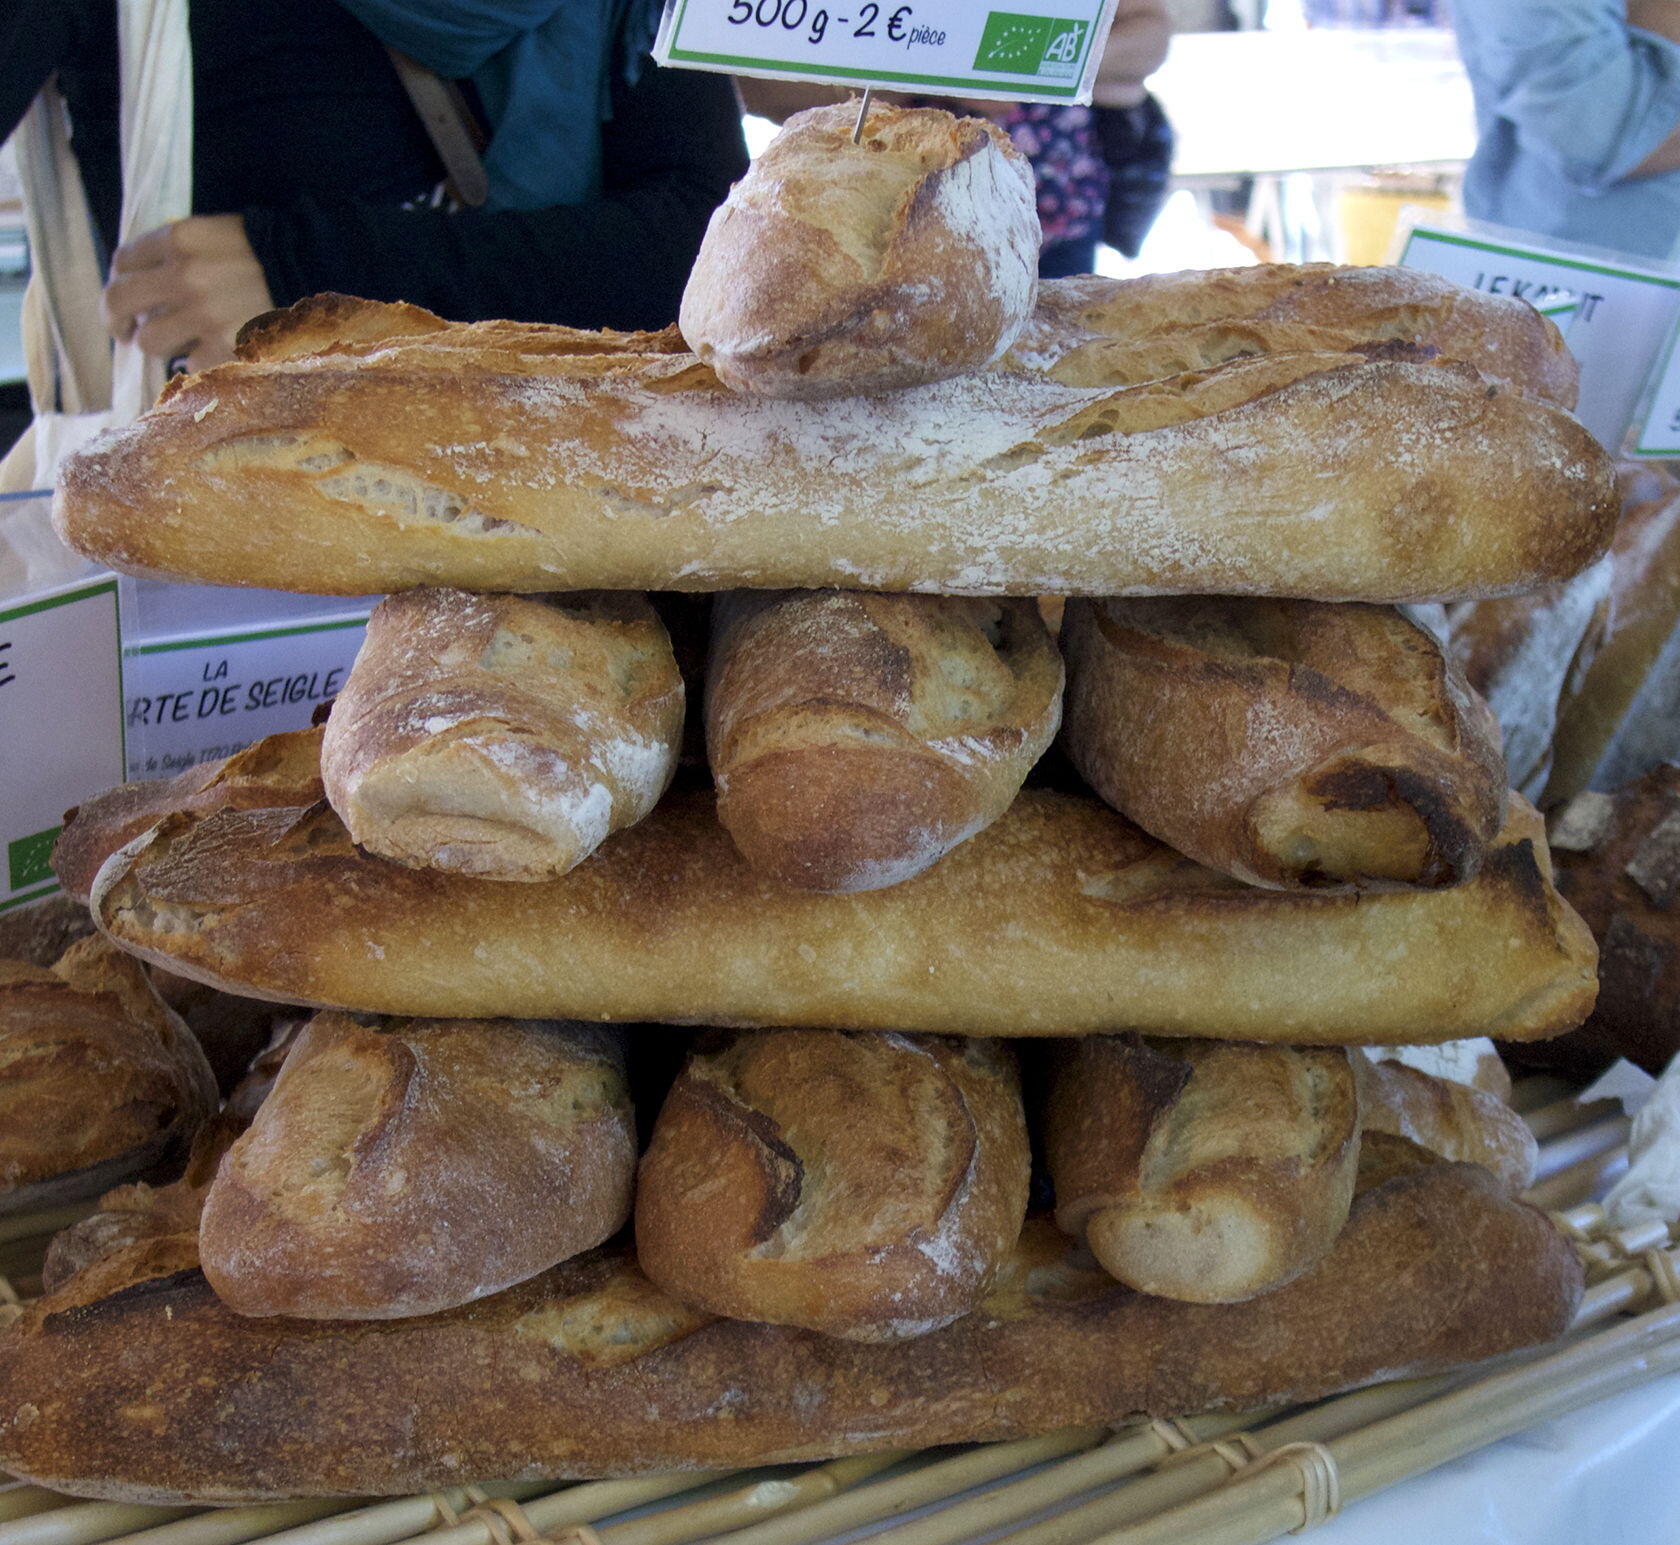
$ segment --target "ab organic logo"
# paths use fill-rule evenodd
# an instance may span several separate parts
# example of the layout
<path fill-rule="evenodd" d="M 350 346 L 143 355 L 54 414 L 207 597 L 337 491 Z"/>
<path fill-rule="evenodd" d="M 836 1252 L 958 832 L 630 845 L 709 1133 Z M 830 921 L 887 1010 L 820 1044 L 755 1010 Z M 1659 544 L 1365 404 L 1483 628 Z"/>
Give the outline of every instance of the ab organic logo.
<path fill-rule="evenodd" d="M 988 17 L 973 69 L 993 73 L 1069 79 L 1078 78 L 1090 29 L 1088 22 L 993 11 Z"/>

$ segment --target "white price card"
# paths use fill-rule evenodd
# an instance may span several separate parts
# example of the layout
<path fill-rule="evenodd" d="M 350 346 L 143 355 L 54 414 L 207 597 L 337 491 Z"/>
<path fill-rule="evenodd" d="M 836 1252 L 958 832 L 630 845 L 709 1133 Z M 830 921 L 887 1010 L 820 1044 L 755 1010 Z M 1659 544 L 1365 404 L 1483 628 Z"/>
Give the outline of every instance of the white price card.
<path fill-rule="evenodd" d="M 1580 395 L 1575 414 L 1593 435 L 1614 453 L 1633 421 L 1658 349 L 1680 316 L 1680 274 L 1657 265 L 1599 260 L 1530 240 L 1419 224 L 1410 232 L 1400 259 L 1402 266 L 1433 273 L 1485 292 L 1523 298 L 1555 319 L 1580 366 Z"/>
<path fill-rule="evenodd" d="M 49 863 L 65 809 L 123 780 L 123 729 L 117 579 L 108 576 L 9 599 L 0 605 L 0 879 L 0 912 L 59 889 Z"/>
<path fill-rule="evenodd" d="M 668 0 L 654 55 L 659 63 L 742 75 L 809 80 L 967 97 L 1088 103 L 1117 0 L 958 0 Z"/>
<path fill-rule="evenodd" d="M 125 689 L 128 776 L 132 779 L 167 777 L 199 763 L 232 755 L 265 736 L 308 727 L 316 710 L 341 692 L 364 635 L 367 613 L 294 625 L 278 624 L 217 636 L 191 636 L 130 646 L 126 652 Z"/>
<path fill-rule="evenodd" d="M 1648 403 L 1629 454 L 1637 458 L 1680 459 L 1680 321 L 1676 322 L 1660 355 L 1655 369 Z"/>

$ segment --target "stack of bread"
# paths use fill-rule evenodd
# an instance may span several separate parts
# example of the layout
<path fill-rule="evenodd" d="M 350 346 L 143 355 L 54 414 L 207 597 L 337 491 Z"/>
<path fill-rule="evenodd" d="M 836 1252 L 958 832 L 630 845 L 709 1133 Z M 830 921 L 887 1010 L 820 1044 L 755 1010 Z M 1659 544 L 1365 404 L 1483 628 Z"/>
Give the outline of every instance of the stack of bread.
<path fill-rule="evenodd" d="M 165 1500 L 401 1492 L 478 1479 L 602 1475 L 1015 1436 L 1070 1424 L 1277 1404 L 1494 1355 L 1561 1333 L 1581 1292 L 1575 1255 L 1547 1218 L 1520 1202 L 1535 1156 L 1495 1059 L 1472 1048 L 1418 1067 L 1437 1043 L 1556 1036 L 1584 1019 L 1595 995 L 1593 938 L 1556 890 L 1539 817 L 1508 788 L 1495 721 L 1437 642 L 1394 604 L 1503 595 L 1566 580 L 1604 552 L 1618 508 L 1608 460 L 1569 415 L 1574 373 L 1554 327 L 1524 306 L 1400 271 L 1309 268 L 1035 286 L 1032 180 L 1003 135 L 938 112 L 835 109 L 797 118 L 714 220 L 676 334 L 621 336 L 503 323 L 453 326 L 412 308 L 321 298 L 254 324 L 236 362 L 175 383 L 151 413 L 69 464 L 57 514 L 71 544 L 125 570 L 316 591 L 389 591 L 330 718 L 169 782 L 112 790 L 74 815 L 56 863 L 111 945 L 203 985 L 320 1011 L 208 1127 L 175 1185 L 126 1187 L 55 1244 L 46 1296 L 0 1337 L 0 1468 L 79 1495 Z M 705 768 L 684 757 L 685 659 L 703 656 Z M 641 592 L 714 591 L 708 648 L 684 634 L 696 611 Z"/>

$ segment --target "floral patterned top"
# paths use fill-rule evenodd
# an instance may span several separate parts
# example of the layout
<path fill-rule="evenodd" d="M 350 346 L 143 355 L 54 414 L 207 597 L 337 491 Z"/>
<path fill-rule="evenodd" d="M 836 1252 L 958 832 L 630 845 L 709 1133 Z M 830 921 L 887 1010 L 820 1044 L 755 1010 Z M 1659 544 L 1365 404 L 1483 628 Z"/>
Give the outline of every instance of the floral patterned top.
<path fill-rule="evenodd" d="M 1005 103 L 996 120 L 1033 166 L 1045 246 L 1101 237 L 1112 175 L 1103 159 L 1092 110 L 1084 106 L 1031 103 Z"/>

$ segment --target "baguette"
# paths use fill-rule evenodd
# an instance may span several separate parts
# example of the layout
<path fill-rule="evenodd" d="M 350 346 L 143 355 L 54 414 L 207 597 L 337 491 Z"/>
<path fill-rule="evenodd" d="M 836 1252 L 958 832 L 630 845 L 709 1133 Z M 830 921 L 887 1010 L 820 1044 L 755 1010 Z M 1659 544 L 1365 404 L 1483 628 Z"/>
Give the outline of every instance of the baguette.
<path fill-rule="evenodd" d="M 1061 658 L 1033 602 L 827 592 L 736 593 L 718 602 L 706 702 L 706 728 L 720 820 L 752 868 L 785 884 L 822 892 L 878 889 L 917 874 L 1003 813 L 1054 735 L 1061 716 Z"/>
<path fill-rule="evenodd" d="M 1045 1148 L 1059 1228 L 1083 1242 L 1111 1275 L 1144 1293 L 1200 1304 L 1235 1303 L 1270 1292 L 1304 1274 L 1328 1253 L 1348 1218 L 1358 1164 L 1364 1061 L 1357 1051 L 1181 1041 L 1152 1042 L 1097 1036 L 1058 1046 L 1046 1105 Z"/>
<path fill-rule="evenodd" d="M 803 1327 L 850 1341 L 891 1341 L 924 1335 L 972 1311 L 1020 1234 L 1028 1199 L 1030 1152 L 1014 1055 L 1005 1043 L 913 1036 L 789 1030 L 747 1035 L 692 1057 L 664 1103 L 637 1180 L 636 1245 L 642 1271 L 673 1298 L 713 1315 Z"/>
<path fill-rule="evenodd" d="M 1103 798 L 1160 839 L 1210 867 L 1258 886 L 1347 890 L 1381 884 L 1451 887 L 1474 875 L 1505 821 L 1506 785 L 1497 724 L 1429 634 L 1390 608 L 1206 597 L 1072 601 L 1063 626 L 1070 676 L 1064 743 L 1081 774 Z"/>
<path fill-rule="evenodd" d="M 937 381 L 990 364 L 1009 347 L 1034 308 L 1041 237 L 1032 167 L 1005 133 L 981 117 L 958 118 L 940 109 L 876 105 L 863 122 L 855 101 L 794 114 L 712 217 L 683 296 L 679 324 L 689 346 L 736 392 L 805 399 L 892 390 Z"/>
<path fill-rule="evenodd" d="M 1389 1059 L 1370 1062 L 1365 1083 L 1364 1128 L 1403 1138 L 1445 1160 L 1481 1164 L 1512 1196 L 1522 1193 L 1533 1180 L 1538 1158 L 1537 1142 L 1525 1121 L 1499 1099 L 1460 1082 L 1439 1078 Z"/>
<path fill-rule="evenodd" d="M 1005 363 L 1012 368 L 1039 371 L 1072 386 L 1121 386 L 1213 367 L 1253 355 L 1332 350 L 1381 354 L 1411 350 L 1470 365 L 1489 379 L 1572 410 L 1578 397 L 1579 369 L 1556 324 L 1521 300 L 1479 292 L 1431 274 L 1395 267 L 1264 264 L 1236 269 L 1180 272 L 1117 281 L 1089 274 L 1042 285 L 1037 310 Z"/>
<path fill-rule="evenodd" d="M 1595 952 L 1586 928 L 1554 893 L 1539 818 L 1519 803 L 1476 880 L 1454 890 L 1342 897 L 1261 892 L 1213 874 L 1161 847 L 1093 800 L 1026 790 L 997 822 L 920 876 L 885 890 L 838 898 L 786 889 L 753 874 L 733 848 L 707 795 L 674 796 L 566 877 L 515 887 L 390 864 L 360 854 L 327 808 L 176 813 L 113 857 L 99 874 L 94 909 L 101 926 L 126 948 L 189 976 L 251 996 L 397 1014 L 571 1018 L 1003 1035 L 1063 1035 L 1122 1030 L 1306 1043 L 1429 1042 L 1493 1033 L 1517 1040 L 1554 1035 L 1584 1019 L 1593 998 Z"/>
<path fill-rule="evenodd" d="M 1609 459 L 1565 412 L 1489 384 L 1470 367 L 1331 352 L 1259 357 L 1125 389 L 1075 389 L 1033 373 L 990 372 L 886 396 L 812 405 L 736 397 L 692 356 L 630 350 L 643 341 L 605 334 L 591 354 L 573 333 L 547 347 L 530 327 L 404 335 L 376 346 L 285 360 L 239 360 L 174 382 L 147 416 L 65 462 L 54 518 L 70 545 L 126 572 L 326 593 L 371 594 L 434 583 L 483 592 L 583 589 L 857 588 L 963 594 L 1210 592 L 1394 600 L 1497 595 L 1565 578 L 1592 562 L 1607 544 L 1617 509 Z M 261 523 L 226 521 L 230 500 L 265 510 Z M 467 421 L 504 425 L 497 435 L 464 434 Z"/>
<path fill-rule="evenodd" d="M 554 597 L 474 596 L 460 591 L 426 589 L 385 599 L 375 610 L 354 667 L 325 727 L 320 764 L 326 795 L 359 845 L 396 862 L 506 880 L 537 881 L 575 868 L 610 833 L 645 817 L 668 786 L 675 768 L 684 715 L 684 688 L 665 629 L 643 596 L 605 593 Z"/>
<path fill-rule="evenodd" d="M 223 1301 L 240 1314 L 379 1320 L 430 1313 L 492 1294 L 604 1241 L 628 1219 L 636 1149 L 621 1041 L 613 1032 L 591 1026 L 522 1022 L 400 1022 L 368 1026 L 344 1014 L 322 1014 L 299 1037 L 248 1131 L 233 1144 L 208 1190 L 199 1236 L 205 1274 Z"/>
<path fill-rule="evenodd" d="M 1543 1215 L 1506 1197 L 1475 1167 L 1431 1165 L 1364 1193 L 1330 1256 L 1278 1293 L 1237 1305 L 1192 1306 L 1135 1294 L 1069 1256 L 1068 1243 L 1046 1225 L 1031 1226 L 979 1312 L 911 1343 L 851 1344 L 797 1329 L 708 1319 L 661 1294 L 621 1255 L 586 1256 L 498 1296 L 435 1317 L 378 1324 L 240 1318 L 221 1304 L 196 1272 L 141 1279 L 119 1259 L 29 1309 L 0 1339 L 0 1467 L 24 1479 L 77 1495 L 155 1503 L 256 1501 L 280 1496 L 405 1495 L 485 1477 L 560 1478 L 786 1462 L 905 1447 L 1006 1439 L 1133 1416 L 1289 1405 L 1378 1379 L 1429 1373 L 1550 1339 L 1568 1327 L 1581 1293 L 1581 1269 L 1568 1243 Z"/>
<path fill-rule="evenodd" d="M 98 1195 L 120 1180 L 178 1169 L 194 1136 L 216 1107 L 216 1086 L 205 1056 L 183 1022 L 157 999 L 141 966 L 98 936 L 75 942 L 50 970 L 15 961 L 0 961 L 0 1216 L 58 1205 Z"/>

